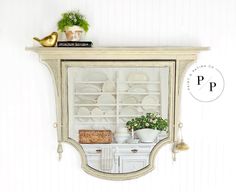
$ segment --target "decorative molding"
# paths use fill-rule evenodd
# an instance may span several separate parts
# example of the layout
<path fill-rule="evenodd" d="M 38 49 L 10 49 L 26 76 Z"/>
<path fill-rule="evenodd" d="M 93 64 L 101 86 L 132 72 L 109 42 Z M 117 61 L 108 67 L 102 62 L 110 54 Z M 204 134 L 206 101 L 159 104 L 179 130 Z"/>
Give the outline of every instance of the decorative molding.
<path fill-rule="evenodd" d="M 55 92 L 55 96 L 56 112 L 56 116 L 57 122 L 55 122 L 53 123 L 53 127 L 58 128 L 57 129 L 57 136 L 58 142 L 61 142 L 62 140 L 61 130 L 62 128 L 62 120 L 61 122 L 62 111 L 61 106 L 62 108 L 61 102 L 62 104 L 61 97 L 61 61 L 57 59 L 43 59 L 39 60 L 47 67 L 51 75 Z M 56 123 L 56 127 L 55 126 Z"/>
<path fill-rule="evenodd" d="M 96 170 L 87 165 L 86 156 L 82 147 L 75 142 L 75 141 L 71 139 L 66 139 L 65 142 L 73 146 L 79 153 L 81 157 L 81 168 L 87 173 L 96 177 L 104 179 L 113 180 L 128 180 L 137 178 L 145 175 L 154 170 L 155 166 L 155 158 L 160 149 L 164 146 L 171 143 L 172 141 L 169 139 L 164 139 L 155 146 L 150 154 L 149 160 L 149 165 L 142 169 L 138 171 L 127 173 L 107 173 L 99 171 Z"/>
<path fill-rule="evenodd" d="M 196 62 L 197 58 L 197 56 L 195 56 L 195 58 L 190 60 L 188 59 L 183 60 L 185 59 L 176 60 L 176 83 L 175 100 L 175 126 L 174 124 L 175 128 L 174 141 L 176 142 L 178 139 L 179 130 L 179 126 L 178 126 L 181 121 L 181 97 L 183 82 L 184 77 L 187 70 L 189 66 L 195 62 Z"/>
<path fill-rule="evenodd" d="M 191 59 L 195 59 L 196 55 L 201 51 L 208 50 L 208 47 L 150 47 L 152 48 L 144 47 L 137 47 L 117 48 L 113 47 L 109 48 L 59 48 L 53 47 L 49 48 L 41 47 L 27 47 L 26 50 L 32 51 L 38 53 L 42 59 L 49 59 L 72 60 L 82 60 L 86 59 L 93 60 L 132 60 L 136 59 L 155 60 L 155 59 L 164 60 L 168 59 L 171 60 L 175 60 L 184 59 L 182 60 Z"/>

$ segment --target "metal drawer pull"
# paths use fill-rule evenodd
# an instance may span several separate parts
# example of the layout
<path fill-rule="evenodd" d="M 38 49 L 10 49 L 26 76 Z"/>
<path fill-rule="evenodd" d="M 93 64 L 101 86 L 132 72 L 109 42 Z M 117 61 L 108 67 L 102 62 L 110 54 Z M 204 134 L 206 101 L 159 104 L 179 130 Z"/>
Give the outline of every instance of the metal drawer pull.
<path fill-rule="evenodd" d="M 96 151 L 97 153 L 101 153 L 103 151 L 101 149 L 97 149 Z"/>
<path fill-rule="evenodd" d="M 139 151 L 136 149 L 132 149 L 131 152 L 136 153 Z"/>

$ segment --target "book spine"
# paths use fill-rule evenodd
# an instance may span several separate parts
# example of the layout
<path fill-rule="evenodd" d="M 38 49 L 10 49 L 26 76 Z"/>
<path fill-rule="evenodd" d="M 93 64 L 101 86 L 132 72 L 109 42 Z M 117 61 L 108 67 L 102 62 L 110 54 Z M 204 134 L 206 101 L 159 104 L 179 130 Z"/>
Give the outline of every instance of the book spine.
<path fill-rule="evenodd" d="M 92 47 L 92 42 L 58 42 L 57 45 L 59 47 Z"/>

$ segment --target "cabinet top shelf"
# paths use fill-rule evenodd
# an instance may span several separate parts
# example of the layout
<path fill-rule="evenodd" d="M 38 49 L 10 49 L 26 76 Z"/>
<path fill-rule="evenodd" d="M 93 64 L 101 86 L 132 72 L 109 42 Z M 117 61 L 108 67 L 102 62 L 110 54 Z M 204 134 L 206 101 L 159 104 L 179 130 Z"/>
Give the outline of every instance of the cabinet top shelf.
<path fill-rule="evenodd" d="M 182 47 L 184 46 L 176 47 L 105 47 L 83 48 L 69 48 L 47 47 L 49 48 L 43 47 L 38 47 L 26 47 L 26 51 L 32 51 L 38 53 L 42 59 L 59 59 L 63 60 L 69 59 L 67 60 L 80 59 L 105 59 L 103 60 L 110 59 L 150 59 L 176 59 L 176 57 L 185 57 L 183 58 L 190 57 L 195 58 L 197 54 L 201 51 L 205 51 L 209 49 L 208 47 Z"/>
<path fill-rule="evenodd" d="M 46 52 L 53 51 L 94 51 L 135 51 L 148 51 L 146 52 L 153 51 L 200 51 L 209 50 L 209 47 L 199 47 L 181 46 L 166 46 L 154 47 L 156 46 L 144 47 L 101 47 L 83 48 L 73 48 L 51 47 L 31 46 L 33 47 L 26 47 L 26 50 L 37 51 L 48 51 Z"/>

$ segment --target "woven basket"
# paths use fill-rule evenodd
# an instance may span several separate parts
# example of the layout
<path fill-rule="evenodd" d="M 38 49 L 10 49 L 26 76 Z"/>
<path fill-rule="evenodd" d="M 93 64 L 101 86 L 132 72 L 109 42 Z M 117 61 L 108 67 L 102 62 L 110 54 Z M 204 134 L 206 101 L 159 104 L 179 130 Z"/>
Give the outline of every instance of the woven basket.
<path fill-rule="evenodd" d="M 112 142 L 112 134 L 111 130 L 79 130 L 79 143 L 84 144 L 108 144 Z"/>

